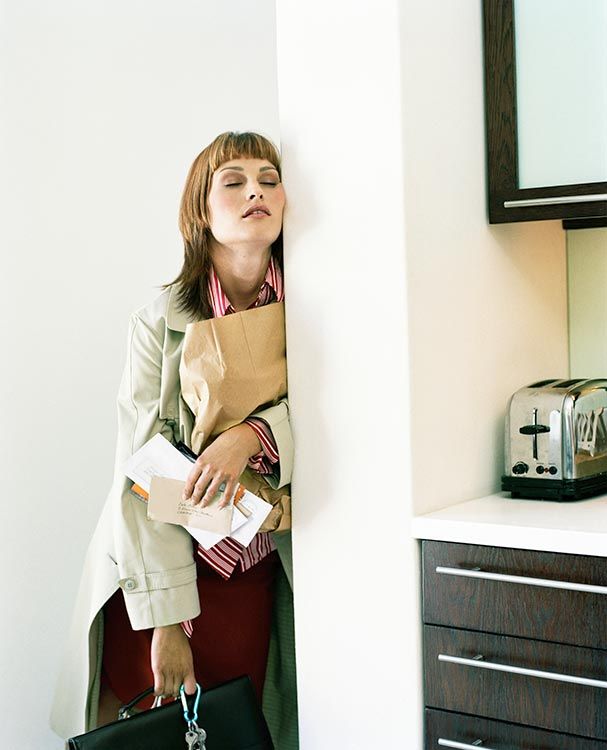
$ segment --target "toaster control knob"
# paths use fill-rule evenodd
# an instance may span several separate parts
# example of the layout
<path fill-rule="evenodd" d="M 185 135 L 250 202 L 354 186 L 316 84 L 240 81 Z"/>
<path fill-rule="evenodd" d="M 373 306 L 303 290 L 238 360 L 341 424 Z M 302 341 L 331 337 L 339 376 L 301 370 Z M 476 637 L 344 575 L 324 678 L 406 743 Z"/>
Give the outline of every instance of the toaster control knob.
<path fill-rule="evenodd" d="M 543 474 L 545 470 L 543 466 L 542 467 L 541 465 L 536 467 L 536 472 L 539 474 Z"/>
<path fill-rule="evenodd" d="M 558 470 L 556 466 L 550 466 L 548 470 L 551 475 L 553 475 L 557 474 Z"/>
<path fill-rule="evenodd" d="M 518 475 L 527 473 L 529 469 L 529 467 L 526 463 L 522 462 L 517 462 L 512 468 L 512 473 Z"/>

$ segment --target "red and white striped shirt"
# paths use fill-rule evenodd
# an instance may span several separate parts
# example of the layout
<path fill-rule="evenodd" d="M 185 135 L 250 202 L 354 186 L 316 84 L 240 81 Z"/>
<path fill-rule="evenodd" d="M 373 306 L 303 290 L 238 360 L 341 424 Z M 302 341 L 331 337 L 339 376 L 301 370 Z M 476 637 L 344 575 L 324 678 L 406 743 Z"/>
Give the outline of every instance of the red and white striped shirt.
<path fill-rule="evenodd" d="M 247 549 L 231 538 L 226 538 L 209 550 L 199 547 L 198 554 L 225 578 L 229 578 L 238 563 L 243 571 L 250 568 L 273 550 L 275 547 L 270 534 L 257 534 Z M 279 460 L 277 448 L 269 425 L 262 418 L 246 418 L 245 422 L 251 426 L 257 435 L 262 446 L 262 450 L 249 459 L 248 467 L 263 474 L 273 473 Z M 258 307 L 285 299 L 281 272 L 272 255 L 257 299 L 247 309 Z M 214 317 L 221 317 L 235 312 L 223 289 L 213 266 L 211 266 L 208 281 L 209 294 Z"/>
<path fill-rule="evenodd" d="M 261 560 L 276 548 L 270 533 L 261 532 L 256 534 L 249 546 L 245 547 L 235 540 L 227 537 L 206 551 L 200 544 L 195 552 L 223 577 L 227 580 L 238 565 L 242 571 L 246 571 Z M 249 417 L 245 421 L 256 433 L 263 449 L 249 459 L 248 467 L 262 474 L 270 474 L 279 471 L 279 455 L 271 429 L 265 420 L 255 417 Z M 271 255 L 266 275 L 258 296 L 248 309 L 284 300 L 284 290 L 282 274 L 279 266 Z M 236 312 L 223 291 L 219 278 L 211 265 L 208 281 L 209 294 L 214 317 L 220 317 Z M 186 635 L 191 636 L 193 631 L 192 620 L 181 623 Z"/>

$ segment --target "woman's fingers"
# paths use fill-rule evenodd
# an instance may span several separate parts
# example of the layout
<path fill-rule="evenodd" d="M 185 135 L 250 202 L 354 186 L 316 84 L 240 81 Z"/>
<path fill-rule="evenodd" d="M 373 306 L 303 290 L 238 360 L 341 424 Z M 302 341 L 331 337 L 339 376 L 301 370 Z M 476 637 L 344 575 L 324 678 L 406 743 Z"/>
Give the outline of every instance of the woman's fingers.
<path fill-rule="evenodd" d="M 199 479 L 204 470 L 208 470 L 209 467 L 201 465 L 197 460 L 193 465 L 193 466 L 185 482 L 183 493 L 184 500 L 189 498 L 193 491 L 196 483 Z"/>
<path fill-rule="evenodd" d="M 223 474 L 217 473 L 201 496 L 201 503 L 203 507 L 211 502 L 211 501 L 217 493 L 224 482 Z"/>
<path fill-rule="evenodd" d="M 170 681 L 170 686 L 166 693 L 166 694 L 174 697 L 178 697 L 181 683 L 181 679 L 178 678 L 176 674 L 171 674 Z"/>
<path fill-rule="evenodd" d="M 208 484 L 213 478 L 211 467 L 207 465 L 202 468 L 197 478 L 192 485 L 192 486 L 188 494 L 187 489 L 187 482 L 184 491 L 184 498 L 187 499 L 191 494 L 191 499 L 194 504 L 197 504 L 200 500 Z"/>
<path fill-rule="evenodd" d="M 193 669 L 185 675 L 183 680 L 184 688 L 186 694 L 190 695 L 196 692 L 196 688 L 197 690 L 195 675 Z"/>
<path fill-rule="evenodd" d="M 165 695 L 165 682 L 164 675 L 161 671 L 153 670 L 154 680 L 154 694 L 156 697 Z"/>
<path fill-rule="evenodd" d="M 236 489 L 237 485 L 237 480 L 231 479 L 225 483 L 225 487 L 223 497 L 219 505 L 220 509 L 226 507 L 229 503 Z"/>
<path fill-rule="evenodd" d="M 172 672 L 167 670 L 158 670 L 154 672 L 154 696 L 163 696 L 165 697 L 178 695 L 181 682 L 180 678 Z"/>
<path fill-rule="evenodd" d="M 197 504 L 200 502 L 203 507 L 209 504 L 219 491 L 223 491 L 223 496 L 219 506 L 221 508 L 226 507 L 235 491 L 237 483 L 236 478 L 228 477 L 223 473 L 218 471 L 214 476 L 211 471 L 203 471 L 203 473 L 197 482 L 192 493 L 192 503 Z"/>
<path fill-rule="evenodd" d="M 239 478 L 247 465 L 249 458 L 261 449 L 261 443 L 250 426 L 241 424 L 228 429 L 215 438 L 201 453 L 184 486 L 183 500 L 192 499 L 193 504 L 207 505 L 219 490 L 221 484 L 225 483 L 226 495 L 221 500 L 221 507 L 225 507 L 230 501 Z"/>

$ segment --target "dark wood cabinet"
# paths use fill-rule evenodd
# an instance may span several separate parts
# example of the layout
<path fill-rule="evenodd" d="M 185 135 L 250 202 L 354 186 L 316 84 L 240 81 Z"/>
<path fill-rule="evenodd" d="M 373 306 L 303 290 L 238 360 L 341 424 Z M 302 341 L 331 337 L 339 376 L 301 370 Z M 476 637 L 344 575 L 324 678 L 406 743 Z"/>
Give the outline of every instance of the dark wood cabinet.
<path fill-rule="evenodd" d="M 482 740 L 483 746 L 495 750 L 531 750 L 537 748 L 607 748 L 607 560 L 601 558 L 461 544 L 423 541 L 422 546 L 424 643 L 424 682 L 425 704 L 438 719 L 426 721 L 426 748 L 459 747 Z M 444 725 L 443 711 L 453 718 L 445 725 L 457 737 L 445 739 L 432 722 Z M 473 724 L 480 720 L 495 723 L 494 732 L 488 724 Z M 437 743 L 442 738 L 456 744 Z"/>
<path fill-rule="evenodd" d="M 577 736 L 540 730 L 533 727 L 525 726 L 471 716 L 430 709 L 425 710 L 425 726 L 426 746 L 430 748 L 448 747 L 461 749 L 463 744 L 481 750 L 537 750 L 607 750 L 607 743 Z"/>
<path fill-rule="evenodd" d="M 488 211 L 490 223 L 514 222 L 547 219 L 569 219 L 568 228 L 591 226 L 607 226 L 607 181 L 528 187 L 520 187 L 519 140 L 519 113 L 517 105 L 517 72 L 514 0 L 483 0 L 484 22 L 485 112 L 487 145 Z M 537 123 L 538 132 L 544 136 L 558 120 Z M 567 101 L 568 91 L 562 90 L 562 101 Z M 579 85 L 587 85 L 587 80 L 580 80 Z M 561 151 L 567 150 L 567 143 L 563 143 Z M 572 42 L 581 43 L 574 35 Z M 589 63 L 587 70 L 593 69 Z"/>
<path fill-rule="evenodd" d="M 607 653 L 600 650 L 442 627 L 424 626 L 426 678 L 426 699 L 428 706 L 534 726 L 541 728 L 607 740 Z M 604 682 L 604 688 L 568 682 L 569 677 Z"/>
<path fill-rule="evenodd" d="M 424 542 L 423 587 L 424 622 L 434 624 L 585 646 L 607 649 L 607 561 L 603 558 L 461 544 L 447 544 L 439 542 Z M 596 587 L 600 592 L 574 590 L 576 586 Z M 469 571 L 498 578 L 467 577 Z M 543 582 L 547 585 L 532 585 L 526 582 Z M 513 575 L 519 582 L 507 581 Z"/>

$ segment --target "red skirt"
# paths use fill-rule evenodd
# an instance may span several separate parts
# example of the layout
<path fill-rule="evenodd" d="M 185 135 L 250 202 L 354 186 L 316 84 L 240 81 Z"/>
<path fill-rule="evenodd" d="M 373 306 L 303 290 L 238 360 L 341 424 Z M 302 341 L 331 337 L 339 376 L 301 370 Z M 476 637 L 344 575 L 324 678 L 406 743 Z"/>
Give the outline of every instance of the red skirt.
<path fill-rule="evenodd" d="M 244 573 L 237 568 L 229 580 L 225 580 L 196 554 L 197 583 L 202 613 L 193 620 L 193 634 L 190 640 L 197 683 L 206 689 L 244 674 L 250 675 L 261 705 L 269 645 L 274 582 L 279 563 L 278 552 L 274 551 Z M 150 663 L 150 651 L 153 629 L 133 631 L 129 621 L 121 588 L 104 604 L 104 641 L 101 683 L 108 686 L 124 704 L 154 683 Z M 138 705 L 143 708 L 149 708 L 153 701 L 152 697 Z"/>

